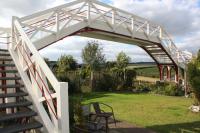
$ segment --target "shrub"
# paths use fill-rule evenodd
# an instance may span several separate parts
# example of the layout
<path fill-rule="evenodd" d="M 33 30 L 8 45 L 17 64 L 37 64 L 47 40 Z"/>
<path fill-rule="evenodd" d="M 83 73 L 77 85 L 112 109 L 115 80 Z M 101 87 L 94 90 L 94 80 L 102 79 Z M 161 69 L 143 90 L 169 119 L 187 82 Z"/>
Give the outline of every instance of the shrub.
<path fill-rule="evenodd" d="M 85 120 L 83 116 L 83 112 L 81 103 L 81 99 L 79 99 L 75 101 L 74 108 L 74 116 L 75 124 L 80 126 L 84 126 Z"/>
<path fill-rule="evenodd" d="M 96 87 L 98 91 L 108 91 L 113 90 L 114 87 L 115 89 L 115 83 L 113 79 L 115 78 L 109 73 L 103 73 L 102 77 L 101 77 L 97 83 L 97 86 Z"/>
<path fill-rule="evenodd" d="M 126 74 L 125 85 L 127 87 L 132 87 L 134 82 L 133 81 L 135 80 L 136 76 L 136 71 L 133 69 L 128 69 L 127 68 L 126 72 L 125 76 Z"/>
<path fill-rule="evenodd" d="M 195 97 L 198 102 L 198 105 L 200 105 L 200 50 L 199 50 L 197 58 L 194 59 L 189 63 L 188 68 L 188 76 L 189 82 L 193 90 Z"/>
<path fill-rule="evenodd" d="M 76 76 L 73 80 L 70 80 L 67 76 L 63 75 L 60 75 L 57 77 L 59 81 L 64 82 L 68 82 L 68 90 L 69 94 L 74 94 L 72 93 L 80 92 L 79 77 L 80 76 Z"/>
<path fill-rule="evenodd" d="M 139 93 L 145 93 L 150 92 L 150 84 L 141 84 L 134 87 L 136 88 L 132 91 Z"/>
<path fill-rule="evenodd" d="M 74 116 L 74 99 L 70 98 L 69 99 L 69 119 L 70 127 L 70 131 L 73 132 L 73 128 L 75 123 Z"/>
<path fill-rule="evenodd" d="M 170 84 L 166 86 L 165 85 L 164 91 L 165 95 L 172 96 L 176 96 L 177 94 L 177 89 L 178 89 L 176 84 Z"/>
<path fill-rule="evenodd" d="M 166 95 L 171 96 L 183 96 L 184 94 L 183 88 L 179 86 L 178 85 L 178 84 L 166 82 L 162 82 L 158 83 L 154 85 L 150 86 L 152 87 L 152 92 L 156 94 Z"/>

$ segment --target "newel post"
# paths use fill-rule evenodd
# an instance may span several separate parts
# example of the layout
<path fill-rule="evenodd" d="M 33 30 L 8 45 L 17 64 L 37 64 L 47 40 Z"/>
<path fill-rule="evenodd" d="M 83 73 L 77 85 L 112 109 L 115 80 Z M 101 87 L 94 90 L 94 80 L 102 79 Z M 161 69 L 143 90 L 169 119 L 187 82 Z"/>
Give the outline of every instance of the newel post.
<path fill-rule="evenodd" d="M 70 133 L 69 126 L 69 110 L 68 95 L 68 83 L 66 82 L 60 82 L 59 84 L 59 88 L 57 94 L 57 108 L 58 124 L 58 128 L 60 132 L 61 133 Z"/>

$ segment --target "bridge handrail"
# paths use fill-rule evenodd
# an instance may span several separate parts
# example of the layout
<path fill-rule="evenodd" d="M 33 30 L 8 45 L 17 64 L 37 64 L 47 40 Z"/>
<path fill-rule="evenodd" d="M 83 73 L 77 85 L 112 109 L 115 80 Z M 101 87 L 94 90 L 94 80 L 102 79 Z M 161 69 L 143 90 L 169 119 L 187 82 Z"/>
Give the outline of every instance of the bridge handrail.
<path fill-rule="evenodd" d="M 44 28 L 46 23 L 47 26 L 49 22 L 49 21 L 53 21 L 56 23 L 52 27 L 58 24 L 59 24 L 59 22 L 55 22 L 54 18 L 58 17 L 62 19 L 63 11 L 65 15 L 72 16 L 74 15 L 77 19 L 84 20 L 90 22 L 90 23 L 95 21 L 96 20 L 108 20 L 107 23 L 109 23 L 112 27 L 114 29 L 121 25 L 126 25 L 132 34 L 136 31 L 140 32 L 144 32 L 146 34 L 151 36 L 161 34 L 161 29 L 160 25 L 154 23 L 148 20 L 135 15 L 122 10 L 102 3 L 95 0 L 79 0 L 64 5 L 49 9 L 32 15 L 25 17 L 19 19 L 22 24 L 26 24 L 30 25 L 35 23 L 39 23 L 39 24 L 43 23 Z M 44 23 L 43 22 L 48 20 L 48 22 Z M 79 10 L 79 12 L 75 11 Z M 40 31 L 42 27 L 40 27 Z M 56 32 L 58 31 L 53 30 Z"/>
<path fill-rule="evenodd" d="M 167 45 L 166 49 L 167 49 L 169 54 L 171 54 L 171 58 L 172 56 L 174 60 L 177 64 L 181 65 L 181 67 L 185 68 L 185 66 L 188 62 L 185 57 L 184 55 L 185 55 L 184 53 L 177 48 L 174 42 L 171 37 L 166 31 L 167 30 L 163 30 L 163 36 L 161 37 L 162 43 L 163 41 L 167 42 Z M 166 40 L 168 41 L 165 41 Z"/>
<path fill-rule="evenodd" d="M 167 49 L 168 54 L 172 55 L 173 61 L 179 64 L 184 64 L 185 60 L 184 54 L 178 49 L 167 32 L 161 26 L 150 21 L 133 14 L 111 6 L 103 3 L 96 0 L 78 0 L 73 2 L 72 2 L 59 6 L 25 17 L 19 19 L 21 23 L 31 39 L 35 41 L 40 38 L 44 37 L 46 34 L 38 36 L 40 32 L 48 34 L 53 34 L 58 35 L 65 27 L 71 23 L 75 23 L 78 21 L 87 21 L 89 25 L 93 23 L 98 20 L 99 21 L 103 21 L 115 32 L 121 26 L 128 30 L 131 37 L 135 32 L 139 32 L 143 33 L 147 36 L 152 36 L 160 38 L 163 46 Z"/>

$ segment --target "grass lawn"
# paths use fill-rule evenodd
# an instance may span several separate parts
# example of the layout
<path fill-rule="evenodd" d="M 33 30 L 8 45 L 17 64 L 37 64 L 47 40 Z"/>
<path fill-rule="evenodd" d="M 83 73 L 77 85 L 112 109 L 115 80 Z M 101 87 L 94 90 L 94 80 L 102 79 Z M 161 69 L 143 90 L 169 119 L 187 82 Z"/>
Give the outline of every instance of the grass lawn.
<path fill-rule="evenodd" d="M 140 94 L 118 93 L 93 93 L 91 94 L 86 94 L 82 97 L 84 97 L 83 103 L 87 103 L 97 101 L 106 103 L 112 106 L 114 109 L 116 117 L 119 120 L 126 121 L 135 125 L 152 129 L 154 131 L 161 133 L 200 133 L 200 114 L 191 113 L 188 108 L 192 103 L 192 99 L 187 99 L 183 97 L 178 97 L 162 96 L 150 94 Z"/>

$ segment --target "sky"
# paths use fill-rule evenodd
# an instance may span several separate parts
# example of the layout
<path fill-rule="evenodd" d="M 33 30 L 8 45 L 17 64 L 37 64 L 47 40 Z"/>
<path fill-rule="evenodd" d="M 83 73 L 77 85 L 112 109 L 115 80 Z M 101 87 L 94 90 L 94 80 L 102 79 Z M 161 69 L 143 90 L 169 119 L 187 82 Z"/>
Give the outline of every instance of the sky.
<path fill-rule="evenodd" d="M 200 47 L 200 0 L 122 0 L 104 0 L 100 0 L 103 2 L 145 18 L 163 26 L 172 36 L 178 48 L 182 50 L 186 50 L 195 54 Z M 43 10 L 59 5 L 72 1 L 73 0 L 1 0 L 0 5 L 0 27 L 9 27 L 11 24 L 11 20 L 12 16 L 16 16 L 21 17 Z M 76 60 L 80 63 L 82 62 L 81 56 L 81 52 L 84 47 L 88 41 L 93 40 L 88 38 L 73 36 L 74 37 L 69 37 L 50 46 L 44 49 L 40 52 L 42 56 L 50 58 L 50 60 L 56 60 L 63 54 L 69 55 L 73 55 Z M 122 51 L 131 57 L 132 62 L 151 61 L 153 60 L 142 49 L 138 47 L 133 45 L 123 44 L 113 42 L 98 40 L 102 48 L 107 60 L 115 60 L 118 53 Z"/>

